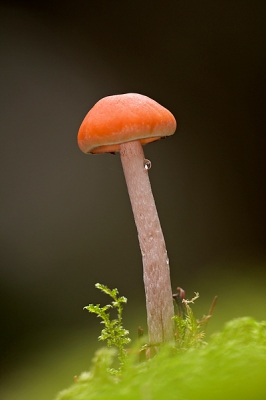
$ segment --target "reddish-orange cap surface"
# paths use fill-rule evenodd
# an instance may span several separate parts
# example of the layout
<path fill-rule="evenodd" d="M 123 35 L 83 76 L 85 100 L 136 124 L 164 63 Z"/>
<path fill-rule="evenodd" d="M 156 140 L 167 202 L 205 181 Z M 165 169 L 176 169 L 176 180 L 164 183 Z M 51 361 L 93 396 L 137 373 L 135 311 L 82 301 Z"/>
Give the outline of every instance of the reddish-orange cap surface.
<path fill-rule="evenodd" d="M 167 109 L 148 97 L 143 95 L 132 93 L 110 96 L 100 99 L 87 114 L 80 127 L 78 134 L 78 144 L 81 150 L 86 153 L 98 153 L 115 152 L 119 151 L 119 144 L 130 141 L 139 140 L 144 144 L 157 140 L 163 137 L 173 135 L 176 129 L 176 122 L 174 117 Z"/>

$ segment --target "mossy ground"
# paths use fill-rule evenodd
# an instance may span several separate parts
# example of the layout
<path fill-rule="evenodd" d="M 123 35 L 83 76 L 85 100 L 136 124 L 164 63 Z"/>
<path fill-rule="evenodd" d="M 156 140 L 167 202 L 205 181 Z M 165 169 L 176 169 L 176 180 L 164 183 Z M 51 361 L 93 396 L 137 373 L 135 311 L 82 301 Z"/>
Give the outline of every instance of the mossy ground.
<path fill-rule="evenodd" d="M 258 322 L 251 318 L 246 317 L 233 320 L 227 323 L 222 332 L 216 334 L 211 337 L 208 343 L 193 347 L 184 350 L 170 344 L 164 345 L 155 357 L 143 362 L 139 362 L 139 354 L 137 347 L 132 349 L 118 375 L 112 373 L 113 364 L 117 357 L 116 350 L 112 348 L 102 348 L 96 353 L 90 370 L 80 375 L 69 389 L 62 391 L 55 400 L 89 400 L 93 399 L 110 400 L 114 399 L 145 400 L 179 399 L 183 400 L 198 399 L 235 399 L 266 399 L 266 322 Z"/>

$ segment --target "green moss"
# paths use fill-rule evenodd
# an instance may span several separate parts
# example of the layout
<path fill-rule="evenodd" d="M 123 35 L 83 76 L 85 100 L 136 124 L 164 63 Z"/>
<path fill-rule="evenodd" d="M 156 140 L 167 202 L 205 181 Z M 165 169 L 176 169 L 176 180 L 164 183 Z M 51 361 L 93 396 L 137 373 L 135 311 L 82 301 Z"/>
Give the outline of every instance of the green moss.
<path fill-rule="evenodd" d="M 59 395 L 56 400 L 121 399 L 192 399 L 196 398 L 213 399 L 264 399 L 266 395 L 266 324 L 257 322 L 250 318 L 242 318 L 229 322 L 221 333 L 215 335 L 205 347 L 188 350 L 184 353 L 173 352 L 172 346 L 165 346 L 152 360 L 139 364 L 135 362 L 136 357 L 131 357 L 130 361 L 120 378 L 112 376 L 107 372 L 107 367 L 111 365 L 114 355 L 111 349 L 104 349 L 97 353 L 96 359 L 90 373 L 81 375 L 73 386 Z"/>
<path fill-rule="evenodd" d="M 194 319 L 193 315 L 187 303 L 188 311 L 182 321 L 176 318 L 179 338 L 173 343 L 164 345 L 155 357 L 140 363 L 138 345 L 127 357 L 127 361 L 119 374 L 115 375 L 110 372 L 118 352 L 112 347 L 103 348 L 96 353 L 89 372 L 81 374 L 73 386 L 59 394 L 56 400 L 127 399 L 129 400 L 164 399 L 168 400 L 175 399 L 187 400 L 192 399 L 266 399 L 266 322 L 258 322 L 248 317 L 233 320 L 227 323 L 222 332 L 213 335 L 207 345 L 202 339 L 201 324 Z M 182 347 L 181 345 L 180 336 L 182 337 Z"/>
<path fill-rule="evenodd" d="M 99 304 L 95 305 L 91 304 L 83 308 L 90 312 L 96 314 L 102 320 L 101 323 L 105 326 L 102 330 L 101 334 L 98 339 L 101 341 L 106 341 L 109 348 L 110 347 L 114 347 L 118 349 L 118 357 L 120 364 L 118 369 L 111 368 L 110 371 L 117 376 L 120 372 L 126 361 L 126 351 L 125 346 L 131 342 L 131 339 L 128 337 L 129 331 L 125 329 L 124 330 L 122 318 L 123 308 L 123 304 L 127 303 L 127 299 L 123 296 L 118 296 L 119 292 L 116 288 L 111 290 L 107 286 L 97 283 L 95 286 L 104 293 L 108 295 L 112 298 L 112 302 L 102 307 Z M 117 318 L 111 319 L 110 313 L 111 309 L 116 310 L 117 314 Z"/>

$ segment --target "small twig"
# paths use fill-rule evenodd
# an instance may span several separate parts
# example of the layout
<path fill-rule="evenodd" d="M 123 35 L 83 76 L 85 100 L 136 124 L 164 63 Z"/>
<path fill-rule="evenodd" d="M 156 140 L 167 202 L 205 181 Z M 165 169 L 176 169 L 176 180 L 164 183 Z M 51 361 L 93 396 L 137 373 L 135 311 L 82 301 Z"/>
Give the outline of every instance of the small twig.
<path fill-rule="evenodd" d="M 218 296 L 216 295 L 213 300 L 207 316 L 205 322 L 204 320 L 205 324 L 205 333 L 208 325 L 209 320 L 213 314 L 215 307 L 217 302 Z"/>

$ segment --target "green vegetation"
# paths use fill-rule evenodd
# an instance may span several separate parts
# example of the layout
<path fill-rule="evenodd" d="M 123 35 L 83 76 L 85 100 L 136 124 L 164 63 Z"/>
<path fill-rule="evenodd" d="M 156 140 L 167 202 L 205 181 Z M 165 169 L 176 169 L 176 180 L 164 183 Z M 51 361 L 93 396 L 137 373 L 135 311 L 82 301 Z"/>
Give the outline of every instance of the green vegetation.
<path fill-rule="evenodd" d="M 266 399 L 266 322 L 258 322 L 248 317 L 236 319 L 227 323 L 222 332 L 213 335 L 207 344 L 204 340 L 204 327 L 209 318 L 205 317 L 200 321 L 196 321 L 190 306 L 198 297 L 198 293 L 192 301 L 183 300 L 177 303 L 177 314 L 174 318 L 176 331 L 173 343 L 164 344 L 154 357 L 149 358 L 151 349 L 148 343 L 138 343 L 129 351 L 125 348 L 129 342 L 128 331 L 123 328 L 122 321 L 122 306 L 127 300 L 123 297 L 118 297 L 117 289 L 110 290 L 105 286 L 97 284 L 99 289 L 112 297 L 112 303 L 104 307 L 89 305 L 86 309 L 101 318 L 104 328 L 98 340 L 107 340 L 107 346 L 97 351 L 92 361 L 92 365 L 89 372 L 82 373 L 77 379 L 73 386 L 59 394 L 56 400 L 86 400 L 99 399 L 160 400 L 225 399 Z M 118 318 L 110 319 L 110 309 L 116 309 Z M 119 366 L 114 368 L 118 360 Z"/>
<path fill-rule="evenodd" d="M 111 368 L 109 372 L 116 374 L 118 374 L 126 361 L 127 356 L 125 346 L 132 340 L 128 337 L 129 331 L 123 328 L 122 322 L 122 318 L 123 304 L 127 302 L 127 300 L 124 296 L 118 297 L 118 290 L 116 289 L 111 290 L 107 286 L 97 283 L 95 286 L 103 292 L 109 295 L 113 300 L 111 304 L 108 304 L 102 307 L 101 308 L 99 304 L 95 305 L 91 304 L 85 307 L 89 312 L 94 313 L 100 318 L 102 319 L 101 323 L 105 326 L 102 331 L 98 339 L 101 341 L 107 341 L 108 348 L 113 346 L 118 349 L 119 353 L 118 356 L 120 363 L 119 371 Z M 116 309 L 117 313 L 117 318 L 111 319 L 110 314 L 110 309 Z"/>

